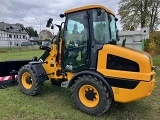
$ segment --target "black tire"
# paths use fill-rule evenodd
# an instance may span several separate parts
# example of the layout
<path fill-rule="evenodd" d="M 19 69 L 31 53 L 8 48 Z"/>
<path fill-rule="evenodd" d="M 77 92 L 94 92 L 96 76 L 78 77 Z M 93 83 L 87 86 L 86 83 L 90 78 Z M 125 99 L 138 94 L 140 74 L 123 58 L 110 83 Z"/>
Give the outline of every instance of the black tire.
<path fill-rule="evenodd" d="M 17 79 L 18 85 L 19 87 L 22 92 L 27 95 L 31 95 L 32 96 L 37 95 L 41 92 L 43 85 L 43 83 L 38 82 L 37 76 L 36 75 L 34 71 L 31 67 L 30 65 L 26 65 L 24 66 L 19 70 L 18 75 L 18 81 Z"/>
<path fill-rule="evenodd" d="M 101 115 L 109 109 L 111 105 L 112 101 L 112 99 L 109 92 L 107 88 L 102 82 L 102 81 L 97 79 L 96 77 L 88 75 L 84 75 L 80 77 L 75 81 L 75 83 L 72 88 L 73 92 L 72 96 L 75 106 L 84 112 L 88 114 L 97 116 Z"/>

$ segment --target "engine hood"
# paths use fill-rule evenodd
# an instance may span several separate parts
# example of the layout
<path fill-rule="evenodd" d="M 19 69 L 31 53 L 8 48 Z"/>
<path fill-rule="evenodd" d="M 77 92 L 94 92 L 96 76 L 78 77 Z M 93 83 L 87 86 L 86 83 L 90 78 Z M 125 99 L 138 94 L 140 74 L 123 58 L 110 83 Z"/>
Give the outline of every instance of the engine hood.
<path fill-rule="evenodd" d="M 138 50 L 132 49 L 132 48 L 117 46 L 119 45 L 114 45 L 106 44 L 108 45 L 104 45 L 101 51 L 103 51 L 104 55 L 102 56 L 106 56 L 110 54 L 113 55 L 126 59 L 128 59 L 128 60 L 136 62 L 139 66 L 140 70 L 140 72 L 151 72 L 151 69 L 153 65 L 152 59 L 151 55 L 145 52 Z"/>
<path fill-rule="evenodd" d="M 146 52 L 145 52 L 131 48 L 127 47 L 123 47 L 126 49 L 131 50 L 144 55 L 151 60 L 152 60 L 152 59 L 151 55 Z"/>

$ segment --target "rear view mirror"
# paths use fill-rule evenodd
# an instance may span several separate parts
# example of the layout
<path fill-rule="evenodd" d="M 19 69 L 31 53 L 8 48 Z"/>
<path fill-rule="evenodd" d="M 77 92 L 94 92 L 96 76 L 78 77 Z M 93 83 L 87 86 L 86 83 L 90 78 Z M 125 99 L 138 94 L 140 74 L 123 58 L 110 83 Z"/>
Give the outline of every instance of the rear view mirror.
<path fill-rule="evenodd" d="M 51 19 L 50 17 L 49 20 L 48 19 L 46 27 L 50 27 L 53 21 L 52 17 Z"/>
<path fill-rule="evenodd" d="M 118 18 L 115 18 L 116 23 L 118 20 Z"/>
<path fill-rule="evenodd" d="M 52 24 L 51 29 L 54 29 L 54 26 Z"/>
<path fill-rule="evenodd" d="M 60 14 L 61 19 L 62 18 L 65 17 L 65 14 Z"/>

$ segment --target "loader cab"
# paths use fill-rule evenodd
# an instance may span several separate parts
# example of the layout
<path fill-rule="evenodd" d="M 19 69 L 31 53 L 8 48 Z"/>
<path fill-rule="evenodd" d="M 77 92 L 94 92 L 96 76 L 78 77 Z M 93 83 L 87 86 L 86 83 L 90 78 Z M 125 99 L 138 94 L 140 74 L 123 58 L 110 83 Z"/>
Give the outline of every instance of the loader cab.
<path fill-rule="evenodd" d="M 83 7 L 70 10 L 66 11 L 65 14 L 66 18 L 65 23 L 63 35 L 63 40 L 62 45 L 63 43 L 62 54 L 62 68 L 67 70 L 80 71 L 86 69 L 96 69 L 98 54 L 98 50 L 102 49 L 102 47 L 106 44 L 115 44 L 118 39 L 117 36 L 116 20 L 114 15 L 111 11 L 107 9 L 102 6 L 90 6 L 86 7 Z"/>

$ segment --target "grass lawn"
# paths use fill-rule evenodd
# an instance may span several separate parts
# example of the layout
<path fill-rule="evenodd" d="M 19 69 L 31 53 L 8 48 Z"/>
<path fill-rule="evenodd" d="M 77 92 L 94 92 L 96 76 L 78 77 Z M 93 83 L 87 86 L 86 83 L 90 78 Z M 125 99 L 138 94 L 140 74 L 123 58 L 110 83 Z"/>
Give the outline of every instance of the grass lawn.
<path fill-rule="evenodd" d="M 126 104 L 117 103 L 113 103 L 111 107 L 108 112 L 107 112 L 103 115 L 99 117 L 96 117 L 88 115 L 80 111 L 75 108 L 71 98 L 71 93 L 70 89 L 62 88 L 56 86 L 50 85 L 52 84 L 48 81 L 45 82 L 44 88 L 41 94 L 33 97 L 22 94 L 19 89 L 18 86 L 9 87 L 5 89 L 0 89 L 0 120 L 82 120 L 118 120 L 160 120 L 160 82 L 159 84 L 160 78 L 160 71 L 156 71 L 157 75 L 157 86 L 155 90 L 152 94 L 151 96 Z M 27 50 L 29 51 L 24 51 L 16 52 L 12 51 L 7 53 L 0 53 L 0 60 L 2 61 L 6 60 L 21 59 L 30 59 L 34 56 L 39 56 L 44 52 L 41 50 L 30 50 L 32 51 Z M 160 65 L 160 56 L 154 56 L 153 58 L 155 65 Z"/>
<path fill-rule="evenodd" d="M 23 47 L 25 48 L 21 48 L 19 49 L 17 48 L 13 49 L 13 48 L 10 50 L 9 51 L 5 49 L 0 49 L 0 61 L 13 60 L 24 60 L 26 59 L 31 60 L 33 57 L 34 56 L 40 57 L 43 53 L 45 51 L 36 49 L 29 48 Z M 6 52 L 7 51 L 9 52 Z"/>

